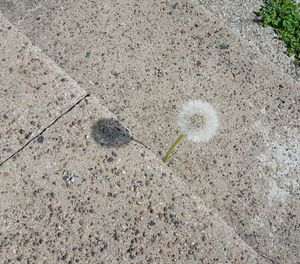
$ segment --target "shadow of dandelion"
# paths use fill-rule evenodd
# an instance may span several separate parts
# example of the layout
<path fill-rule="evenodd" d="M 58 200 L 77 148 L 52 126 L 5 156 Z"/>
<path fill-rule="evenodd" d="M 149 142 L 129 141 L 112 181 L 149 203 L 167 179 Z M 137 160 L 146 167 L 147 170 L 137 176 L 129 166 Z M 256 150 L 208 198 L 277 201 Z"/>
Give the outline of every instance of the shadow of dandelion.
<path fill-rule="evenodd" d="M 121 146 L 129 144 L 129 142 L 133 139 L 129 132 L 118 120 L 112 119 L 99 119 L 91 128 L 91 135 L 97 143 L 105 147 L 121 147 Z"/>

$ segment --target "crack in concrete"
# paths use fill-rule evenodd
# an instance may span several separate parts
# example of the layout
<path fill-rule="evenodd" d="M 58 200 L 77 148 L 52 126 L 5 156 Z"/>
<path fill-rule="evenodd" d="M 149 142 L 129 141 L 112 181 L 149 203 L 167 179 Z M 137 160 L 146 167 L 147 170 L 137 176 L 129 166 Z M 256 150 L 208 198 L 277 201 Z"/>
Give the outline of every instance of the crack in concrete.
<path fill-rule="evenodd" d="M 39 133 L 31 139 L 25 144 L 15 152 L 3 161 L 0 163 L 0 167 L 1 166 L 12 158 L 24 149 L 33 141 L 36 139 L 55 124 L 59 120 L 73 109 L 85 99 L 91 95 L 87 93 L 84 97 L 80 99 L 75 103 L 66 111 L 60 115 L 52 122 L 47 126 Z M 267 260 L 271 262 L 276 264 L 280 264 L 280 263 L 274 260 L 263 254 L 253 247 L 235 231 L 233 227 L 220 216 L 214 209 L 215 208 L 210 208 L 214 211 L 214 215 L 219 218 L 222 222 L 230 228 L 236 236 L 240 238 L 244 243 L 258 255 Z M 42 7 L 41 2 L 31 9 L 27 10 L 27 12 L 26 16 L 38 9 Z M 132 140 L 151 151 L 154 154 L 150 148 L 150 147 L 146 145 L 142 142 L 136 139 L 132 136 Z M 23 17 L 16 23 L 15 24 L 17 27 L 20 22 L 21 24 L 24 17 Z M 185 182 L 180 180 L 180 182 L 188 187 Z M 198 195 L 194 195 L 199 199 L 201 199 Z M 194 200 L 198 200 L 196 199 L 194 198 Z"/>
<path fill-rule="evenodd" d="M 5 163 L 9 161 L 12 158 L 19 153 L 29 145 L 29 144 L 40 136 L 54 125 L 63 117 L 70 112 L 85 99 L 90 96 L 90 94 L 86 94 L 85 96 L 80 99 L 64 112 L 61 114 L 53 121 L 47 126 L 39 133 L 36 135 L 25 144 L 6 159 L 2 162 L 0 163 L 0 167 Z M 243 239 L 241 235 L 236 232 L 232 226 L 228 223 L 216 212 L 214 208 L 211 208 L 207 207 L 205 203 L 204 204 L 213 214 L 216 217 L 221 221 L 240 239 L 254 252 L 261 257 L 275 264 L 281 264 L 281 263 L 274 260 L 263 254 L 253 247 Z M 136 139 L 131 135 L 131 139 L 142 146 L 151 151 L 152 154 L 156 156 L 152 151 L 150 147 L 146 145 L 142 142 Z M 196 194 L 194 192 L 191 198 L 197 202 L 202 201 L 202 199 Z M 189 189 L 189 188 L 186 183 L 186 182 L 177 177 L 177 182 L 185 186 Z M 169 167 L 169 168 L 175 175 L 177 174 L 173 172 L 173 169 Z"/>
<path fill-rule="evenodd" d="M 58 121 L 64 116 L 67 114 L 85 99 L 90 96 L 90 94 L 86 94 L 85 96 L 80 99 L 75 103 L 68 109 L 57 117 L 54 121 L 53 121 L 40 132 L 32 138 L 26 143 L 16 151 L 3 161 L 0 163 L 0 167 L 5 163 L 7 162 L 16 155 L 24 149 L 33 141 L 43 134 L 46 131 L 50 128 Z"/>

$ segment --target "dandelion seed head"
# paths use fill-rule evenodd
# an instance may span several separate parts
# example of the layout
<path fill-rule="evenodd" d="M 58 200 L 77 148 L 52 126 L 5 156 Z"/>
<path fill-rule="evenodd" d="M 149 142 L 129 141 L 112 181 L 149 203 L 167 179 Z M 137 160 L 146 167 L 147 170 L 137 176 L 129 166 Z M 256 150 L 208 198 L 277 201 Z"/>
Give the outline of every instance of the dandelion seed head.
<path fill-rule="evenodd" d="M 180 127 L 181 133 L 183 133 L 186 137 L 189 140 L 196 143 L 203 142 L 207 142 L 216 135 L 219 126 L 219 122 L 217 113 L 213 106 L 207 102 L 199 100 L 195 101 L 190 101 L 184 105 L 178 116 L 178 122 Z"/>

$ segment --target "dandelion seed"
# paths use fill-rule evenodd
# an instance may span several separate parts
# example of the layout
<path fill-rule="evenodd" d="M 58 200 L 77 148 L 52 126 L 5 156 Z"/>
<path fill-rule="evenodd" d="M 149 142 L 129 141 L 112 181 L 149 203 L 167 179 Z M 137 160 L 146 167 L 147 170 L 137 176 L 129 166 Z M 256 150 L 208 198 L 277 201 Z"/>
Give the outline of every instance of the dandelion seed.
<path fill-rule="evenodd" d="M 194 101 L 190 101 L 184 105 L 178 116 L 178 123 L 180 128 L 181 134 L 177 138 L 168 151 L 163 159 L 164 164 L 166 162 L 175 148 L 185 136 L 189 141 L 197 143 L 203 142 L 207 142 L 215 136 L 217 132 L 219 125 L 218 116 L 216 111 L 212 105 L 206 102 L 199 100 Z"/>
<path fill-rule="evenodd" d="M 178 123 L 180 127 L 181 132 L 185 135 L 187 139 L 193 142 L 198 143 L 203 142 L 207 142 L 216 135 L 219 125 L 218 116 L 216 111 L 211 104 L 199 100 L 195 101 L 191 101 L 184 105 L 181 112 L 179 114 L 178 119 Z"/>

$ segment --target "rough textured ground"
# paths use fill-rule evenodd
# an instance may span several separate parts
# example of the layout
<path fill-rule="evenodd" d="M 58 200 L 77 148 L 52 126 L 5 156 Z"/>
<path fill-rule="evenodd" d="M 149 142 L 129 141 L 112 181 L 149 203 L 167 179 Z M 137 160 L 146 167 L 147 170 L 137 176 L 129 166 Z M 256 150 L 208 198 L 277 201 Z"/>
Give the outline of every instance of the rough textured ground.
<path fill-rule="evenodd" d="M 41 1 L 42 0 L 20 0 L 22 1 L 16 0 L 0 0 L 1 7 L 1 11 L 5 13 L 7 18 L 12 22 L 13 22 L 24 17 L 27 13 L 35 9 Z"/>
<path fill-rule="evenodd" d="M 213 103 L 220 112 L 222 128 L 218 137 L 211 144 L 194 146 L 185 141 L 176 157 L 174 169 L 205 202 L 219 213 L 238 233 L 246 242 L 264 255 L 281 262 L 295 262 L 299 257 L 299 232 L 297 228 L 299 215 L 299 129 L 299 94 L 298 85 L 285 75 L 256 49 L 251 47 L 230 30 L 220 23 L 196 2 L 180 3 L 173 1 L 161 2 L 105 1 L 96 3 L 88 1 L 80 2 L 70 0 L 61 2 L 52 0 L 43 4 L 15 24 L 86 89 L 95 95 L 129 127 L 134 135 L 157 153 L 165 150 L 177 133 L 176 112 L 185 100 L 201 98 Z"/>
<path fill-rule="evenodd" d="M 1 124 L 0 129 L 0 164 L 32 139 L 58 117 L 69 109 L 75 103 L 84 97 L 87 93 L 78 86 L 70 88 L 73 81 L 71 78 L 65 76 L 62 70 L 53 62 L 43 54 L 35 47 L 9 23 L 0 16 L 0 36 L 1 40 L 0 45 L 1 52 L 0 57 L 0 119 Z"/>
<path fill-rule="evenodd" d="M 132 142 L 120 148 L 107 148 L 96 143 L 91 133 L 91 129 L 99 119 L 110 119 L 115 117 L 105 111 L 93 97 L 83 101 L 46 131 L 43 135 L 44 143 L 34 140 L 27 148 L 1 167 L 0 174 L 1 183 L 0 191 L 1 197 L 0 216 L 0 252 L 3 263 L 144 263 L 236 263 L 255 264 L 268 263 L 239 238 L 227 224 L 205 207 L 202 201 L 194 197 L 182 181 L 174 175 L 148 150 L 136 143 Z M 75 177 L 73 182 L 68 183 L 67 176 Z"/>
<path fill-rule="evenodd" d="M 191 193 L 184 182 L 176 176 L 152 153 L 139 143 L 133 140 L 128 130 L 93 97 L 87 97 L 71 104 L 67 99 L 58 104 L 50 87 L 48 93 L 27 83 L 38 83 L 47 71 L 47 81 L 59 79 L 50 83 L 57 88 L 57 94 L 65 91 L 79 95 L 84 94 L 77 84 L 50 60 L 37 49 L 8 22 L 0 15 L 1 39 L 7 41 L 1 47 L 1 54 L 10 54 L 3 61 L 22 71 L 11 71 L 0 77 L 5 85 L 5 76 L 15 81 L 20 91 L 26 91 L 24 98 L 37 98 L 44 102 L 49 102 L 57 105 L 58 110 L 70 104 L 69 110 L 60 114 L 54 121 L 48 118 L 44 129 L 22 144 L 14 151 L 13 156 L 2 162 L 0 166 L 0 247 L 1 263 L 175 263 L 210 263 L 215 262 L 226 263 L 269 263 L 236 235 L 233 229 L 226 224 L 221 218 L 206 207 L 196 194 Z M 0 97 L 9 107 L 16 108 L 20 105 L 19 120 L 24 121 L 32 119 L 22 107 L 22 97 L 11 96 Z M 43 109 L 38 99 L 34 110 L 38 115 Z M 14 144 L 16 138 L 12 137 L 0 144 Z M 62 78 L 66 80 L 64 85 L 67 90 L 62 89 L 60 85 Z M 37 61 L 38 65 L 34 67 L 28 62 Z"/>
<path fill-rule="evenodd" d="M 195 195 L 200 196 L 209 207 L 213 208 L 213 213 L 221 216 L 245 242 L 259 254 L 277 263 L 297 263 L 299 259 L 299 222 L 300 216 L 299 199 L 299 98 L 299 85 L 262 54 L 221 23 L 195 1 L 184 2 L 168 1 L 102 1 L 96 3 L 92 1 L 52 1 L 42 1 L 24 16 L 22 9 L 6 10 L 5 12 L 20 30 L 25 33 L 84 88 L 92 93 L 128 127 L 136 138 L 149 146 L 154 153 L 164 152 L 177 133 L 176 114 L 182 103 L 190 99 L 206 99 L 218 109 L 221 122 L 221 129 L 217 137 L 208 145 L 193 145 L 185 141 L 169 166 L 186 184 Z M 238 263 L 236 258 L 228 262 Z"/>
<path fill-rule="evenodd" d="M 232 29 L 237 31 L 242 37 L 260 49 L 262 53 L 266 55 L 269 59 L 275 63 L 284 71 L 289 74 L 298 81 L 300 81 L 300 66 L 295 66 L 293 58 L 289 57 L 284 53 L 285 49 L 284 43 L 278 40 L 275 32 L 270 28 L 264 28 L 256 22 L 258 17 L 253 13 L 258 11 L 265 1 L 261 0 L 246 0 L 248 1 L 238 0 L 227 1 L 219 0 L 199 0 L 199 3 L 203 5 L 222 21 Z"/>

